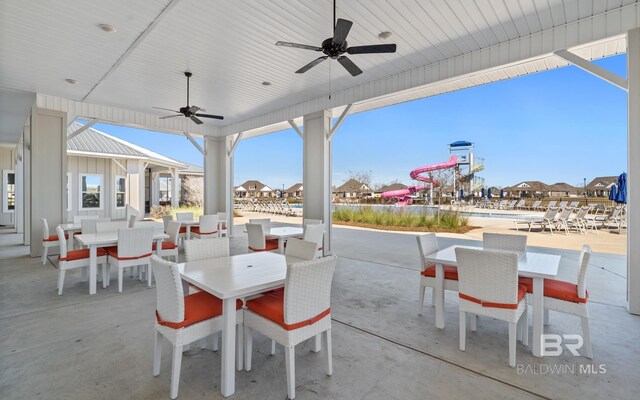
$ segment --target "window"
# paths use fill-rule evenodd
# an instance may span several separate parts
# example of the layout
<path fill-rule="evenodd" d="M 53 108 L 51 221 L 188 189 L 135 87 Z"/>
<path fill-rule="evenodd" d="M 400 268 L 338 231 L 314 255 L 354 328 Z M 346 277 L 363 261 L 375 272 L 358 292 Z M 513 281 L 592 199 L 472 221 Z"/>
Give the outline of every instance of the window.
<path fill-rule="evenodd" d="M 71 195 L 72 191 L 72 173 L 68 172 L 70 173 L 67 173 L 67 198 L 67 211 L 72 211 L 72 199 Z"/>
<path fill-rule="evenodd" d="M 115 179 L 115 208 L 120 209 L 125 207 L 126 199 L 126 178 L 123 176 L 116 176 Z"/>
<path fill-rule="evenodd" d="M 171 201 L 171 193 L 170 189 L 171 185 L 171 178 L 167 177 L 160 177 L 159 180 L 159 201 L 162 203 L 170 203 Z"/>
<path fill-rule="evenodd" d="M 99 174 L 79 174 L 80 188 L 80 197 L 79 199 L 80 203 L 79 210 L 103 210 L 103 198 L 102 187 L 103 175 Z"/>
<path fill-rule="evenodd" d="M 13 170 L 4 170 L 3 173 L 3 212 L 8 213 L 15 213 L 15 174 Z"/>

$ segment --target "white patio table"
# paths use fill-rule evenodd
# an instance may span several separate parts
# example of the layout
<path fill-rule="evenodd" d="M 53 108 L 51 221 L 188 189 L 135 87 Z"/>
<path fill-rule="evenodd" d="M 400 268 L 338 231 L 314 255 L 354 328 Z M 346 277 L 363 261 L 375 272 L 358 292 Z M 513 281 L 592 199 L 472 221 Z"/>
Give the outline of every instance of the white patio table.
<path fill-rule="evenodd" d="M 302 227 L 275 227 L 264 233 L 266 238 L 278 238 L 278 249 L 280 254 L 284 254 L 284 244 L 286 239 L 294 237 L 301 237 L 304 235 L 304 231 Z"/>
<path fill-rule="evenodd" d="M 92 295 L 96 293 L 96 282 L 97 260 L 97 248 L 100 247 L 117 245 L 118 239 L 118 232 L 109 232 L 90 234 L 81 234 L 74 236 L 81 244 L 89 247 L 90 255 L 89 278 L 89 294 Z M 154 233 L 153 238 L 156 242 L 156 248 L 161 248 L 162 244 L 162 240 L 170 237 L 166 234 L 162 233 Z M 103 282 L 103 287 L 106 287 L 106 282 Z"/>
<path fill-rule="evenodd" d="M 235 359 L 236 299 L 245 297 L 283 286 L 286 278 L 287 264 L 300 259 L 286 258 L 282 255 L 270 252 L 257 252 L 253 253 L 188 262 L 178 264 L 182 279 L 223 300 L 223 320 L 221 371 L 221 394 L 226 397 L 233 395 L 235 391 Z M 239 369 L 242 369 L 242 360 L 238 360 Z"/>
<path fill-rule="evenodd" d="M 542 357 L 542 337 L 544 326 L 544 304 L 543 299 L 545 278 L 556 278 L 561 257 L 562 256 L 531 252 L 519 253 L 518 262 L 518 272 L 519 276 L 531 277 L 533 281 L 533 345 L 532 352 L 535 357 Z M 435 301 L 436 315 L 436 327 L 441 329 L 445 328 L 444 307 L 444 264 L 457 266 L 455 248 L 483 249 L 481 247 L 467 246 L 458 246 L 454 245 L 427 256 L 424 260 L 436 264 L 436 297 Z"/>
<path fill-rule="evenodd" d="M 190 238 L 191 232 L 191 227 L 195 225 L 199 225 L 199 220 L 178 220 L 174 221 L 177 222 L 181 223 L 181 225 L 186 227 L 186 238 L 188 241 L 191 237 Z"/>

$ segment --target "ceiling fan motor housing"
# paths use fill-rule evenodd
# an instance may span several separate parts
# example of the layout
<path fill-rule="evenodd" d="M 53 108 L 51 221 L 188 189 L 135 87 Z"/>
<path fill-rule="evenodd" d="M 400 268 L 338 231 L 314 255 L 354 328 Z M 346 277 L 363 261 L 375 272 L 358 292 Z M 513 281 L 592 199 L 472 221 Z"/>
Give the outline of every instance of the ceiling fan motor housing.
<path fill-rule="evenodd" d="M 333 37 L 326 39 L 322 42 L 323 53 L 333 59 L 336 59 L 347 50 L 348 46 L 347 40 L 343 42 L 342 45 L 333 43 Z"/>

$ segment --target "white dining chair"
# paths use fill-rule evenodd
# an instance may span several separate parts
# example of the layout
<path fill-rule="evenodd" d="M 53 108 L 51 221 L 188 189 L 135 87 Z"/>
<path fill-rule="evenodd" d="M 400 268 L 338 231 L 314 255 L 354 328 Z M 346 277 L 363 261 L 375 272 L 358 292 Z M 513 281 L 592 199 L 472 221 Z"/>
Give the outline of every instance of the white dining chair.
<path fill-rule="evenodd" d="M 230 253 L 229 248 L 229 239 L 226 237 L 219 237 L 221 238 L 203 239 L 194 239 L 185 242 L 185 258 L 187 262 L 191 261 L 195 261 L 212 258 L 225 257 L 229 256 Z"/>
<path fill-rule="evenodd" d="M 285 256 L 288 260 L 290 258 L 304 260 L 306 261 L 311 260 L 316 257 L 317 249 L 317 242 L 309 241 L 293 238 L 287 240 L 287 245 L 285 249 Z"/>
<path fill-rule="evenodd" d="M 248 236 L 248 248 L 250 252 L 274 251 L 279 249 L 279 245 L 277 239 L 266 240 L 264 232 L 263 224 L 253 224 L 249 223 L 245 225 Z"/>
<path fill-rule="evenodd" d="M 218 237 L 218 215 L 201 215 L 199 218 L 199 222 L 198 226 L 193 226 L 191 229 L 191 236 L 197 238 L 213 238 Z"/>
<path fill-rule="evenodd" d="M 164 226 L 165 233 L 167 230 L 167 225 L 169 221 L 174 221 L 174 219 L 173 215 L 163 215 L 162 218 Z"/>
<path fill-rule="evenodd" d="M 54 234 L 55 235 L 50 235 L 48 223 L 45 218 L 41 218 L 43 233 L 42 246 L 43 244 L 42 265 L 46 264 L 48 253 L 48 249 L 54 247 L 58 247 L 60 244 L 59 240 L 58 235 Z M 64 237 L 68 239 L 68 235 Z"/>
<path fill-rule="evenodd" d="M 156 314 L 153 365 L 153 376 L 159 376 L 160 372 L 162 346 L 160 342 L 162 336 L 172 344 L 172 366 L 170 390 L 170 399 L 175 399 L 178 395 L 182 355 L 184 346 L 222 331 L 223 327 L 222 310 L 222 301 L 209 293 L 203 291 L 185 296 L 179 270 L 176 264 L 164 260 L 154 255 L 151 259 L 156 278 Z M 242 302 L 237 302 L 236 323 L 237 346 L 236 351 L 237 368 L 240 369 L 243 355 L 243 340 L 242 336 L 243 326 L 243 317 Z"/>
<path fill-rule="evenodd" d="M 178 212 L 174 215 L 176 215 L 176 220 L 181 221 L 193 221 L 195 217 L 193 212 Z"/>
<path fill-rule="evenodd" d="M 88 269 L 90 264 L 90 256 L 89 249 L 68 250 L 67 245 L 67 235 L 65 235 L 63 230 L 59 225 L 56 229 L 60 250 L 60 254 L 58 258 L 58 284 L 57 282 L 58 295 L 62 295 L 66 271 L 73 269 L 86 268 Z M 101 265 L 104 275 L 104 271 L 106 268 L 106 251 L 101 248 L 97 248 L 97 265 Z"/>
<path fill-rule="evenodd" d="M 181 223 L 177 221 L 168 221 L 166 225 L 166 233 L 169 237 L 168 239 L 161 242 L 161 247 L 157 248 L 156 242 L 154 241 L 152 248 L 156 255 L 163 258 L 166 257 L 173 257 L 173 262 L 178 262 L 178 254 L 179 256 L 178 247 L 179 234 Z M 160 227 L 164 228 L 164 224 Z"/>
<path fill-rule="evenodd" d="M 260 219 L 249 219 L 249 223 L 252 224 L 258 224 L 262 225 L 264 233 L 269 232 L 269 231 L 271 227 L 271 220 L 268 218 L 264 218 Z"/>
<path fill-rule="evenodd" d="M 324 231 L 325 227 L 324 224 L 307 224 L 304 228 L 303 240 L 306 241 L 316 243 L 316 254 L 318 257 L 322 256 L 323 250 L 323 245 Z M 287 243 L 288 246 L 288 240 Z"/>
<path fill-rule="evenodd" d="M 426 287 L 430 287 L 432 291 L 432 300 L 431 305 L 435 307 L 436 268 L 435 264 L 426 261 L 426 257 L 439 251 L 438 239 L 435 233 L 431 233 L 422 235 L 416 237 L 418 245 L 421 261 L 420 280 L 419 297 L 418 314 L 422 314 Z M 458 291 L 458 274 L 456 266 L 444 265 L 444 290 Z"/>
<path fill-rule="evenodd" d="M 505 321 L 509 323 L 509 366 L 515 367 L 516 361 L 516 343 L 518 336 L 522 337 L 523 345 L 528 345 L 526 286 L 518 284 L 518 255 L 514 253 L 462 248 L 455 248 L 459 279 L 459 319 L 460 351 L 466 351 L 466 314 L 469 313 Z"/>
<path fill-rule="evenodd" d="M 96 219 L 100 217 L 97 215 L 88 215 L 84 216 L 74 215 L 73 218 L 73 223 L 78 225 L 80 224 L 82 219 Z"/>
<path fill-rule="evenodd" d="M 118 242 L 115 248 L 111 247 L 107 249 L 108 257 L 109 267 L 114 266 L 118 271 L 118 292 L 122 292 L 123 284 L 123 268 L 138 266 L 144 267 L 149 288 L 151 285 L 153 274 L 151 266 L 152 246 L 154 231 L 150 228 L 127 228 L 118 230 Z M 109 270 L 106 277 L 108 286 L 110 278 Z"/>
<path fill-rule="evenodd" d="M 130 214 L 127 221 L 128 225 L 127 227 L 132 228 L 136 225 L 137 217 L 138 216 L 132 214 L 131 216 Z"/>
<path fill-rule="evenodd" d="M 295 345 L 323 333 L 327 375 L 332 375 L 331 315 L 330 304 L 331 284 L 338 258 L 333 255 L 322 258 L 290 264 L 287 268 L 284 290 L 272 292 L 246 302 L 244 317 L 245 337 L 245 370 L 250 371 L 252 367 L 252 332 L 256 331 L 276 341 L 285 348 L 285 359 L 288 399 L 295 399 Z"/>
<path fill-rule="evenodd" d="M 527 251 L 527 235 L 488 233 L 484 232 L 483 235 L 483 248 L 487 250 L 497 250 L 510 251 L 522 253 Z"/>
<path fill-rule="evenodd" d="M 128 226 L 127 221 L 110 221 L 106 222 L 97 222 L 95 226 L 95 232 L 100 233 L 117 232 L 121 229 L 126 229 Z"/>
<path fill-rule="evenodd" d="M 323 221 L 320 219 L 314 219 L 307 218 L 303 219 L 303 227 L 305 227 L 308 225 L 312 225 L 323 224 Z"/>
<path fill-rule="evenodd" d="M 219 212 L 217 213 L 218 219 L 218 227 L 220 234 L 220 236 L 227 236 L 228 228 L 227 226 L 229 221 L 227 213 L 223 212 Z"/>

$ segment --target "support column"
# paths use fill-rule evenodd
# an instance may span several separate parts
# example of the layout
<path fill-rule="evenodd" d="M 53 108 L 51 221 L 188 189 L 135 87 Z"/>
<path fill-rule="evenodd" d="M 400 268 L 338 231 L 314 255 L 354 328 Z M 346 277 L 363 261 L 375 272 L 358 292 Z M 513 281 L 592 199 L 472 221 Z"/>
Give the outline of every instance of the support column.
<path fill-rule="evenodd" d="M 211 137 L 207 136 L 205 139 L 205 148 L 206 154 L 204 158 L 204 214 L 215 214 L 218 212 L 225 212 L 229 218 L 228 235 L 233 236 L 232 195 L 233 188 L 232 171 L 232 160 L 229 153 L 229 143 L 232 137 Z"/>
<path fill-rule="evenodd" d="M 627 264 L 628 302 L 627 307 L 629 312 L 633 314 L 640 314 L 640 248 L 637 244 L 640 239 L 640 184 L 636 183 L 640 175 L 640 156 L 637 151 L 640 147 L 640 28 L 628 31 L 627 51 L 628 109 L 628 144 L 627 211 Z"/>
<path fill-rule="evenodd" d="M 178 208 L 179 206 L 179 199 L 180 201 L 179 195 L 180 197 L 179 190 L 180 184 L 178 170 L 174 168 L 171 171 L 172 178 L 171 183 L 172 183 L 171 188 L 171 204 L 172 208 Z"/>
<path fill-rule="evenodd" d="M 331 250 L 332 225 L 331 220 L 331 183 L 332 167 L 331 140 L 329 136 L 331 129 L 331 113 L 326 110 L 303 116 L 304 133 L 303 142 L 303 177 L 304 199 L 303 218 L 321 219 L 325 222 L 324 249 L 325 254 L 329 254 Z"/>
<path fill-rule="evenodd" d="M 159 205 L 160 185 L 160 172 L 151 172 L 150 193 L 150 205 L 151 207 Z"/>
<path fill-rule="evenodd" d="M 129 188 L 129 205 L 138 211 L 138 219 L 143 219 L 145 214 L 145 177 L 144 162 L 139 160 L 128 160 L 127 165 Z"/>
<path fill-rule="evenodd" d="M 55 234 L 55 227 L 64 221 L 66 213 L 66 182 L 67 160 L 66 138 L 67 130 L 67 114 L 62 112 L 33 108 L 31 121 L 30 150 L 30 196 L 31 200 L 30 209 L 30 251 L 32 258 L 42 255 L 42 225 L 41 218 L 46 218 L 51 234 Z"/>

